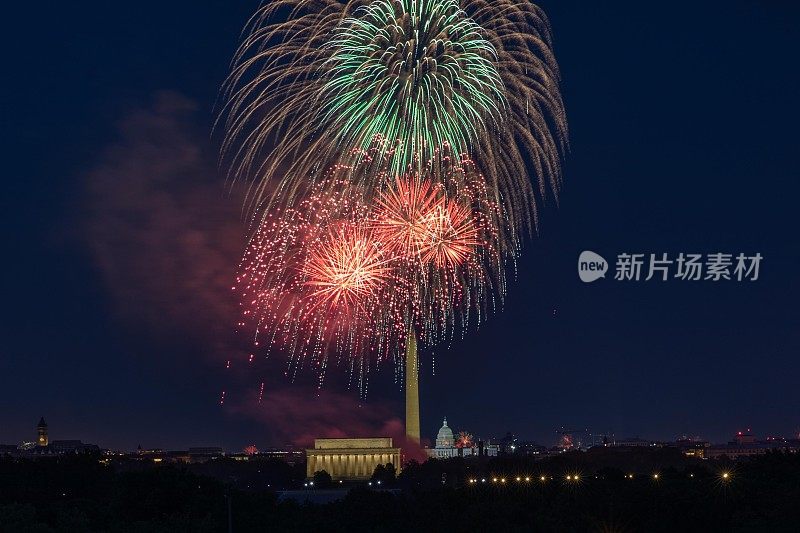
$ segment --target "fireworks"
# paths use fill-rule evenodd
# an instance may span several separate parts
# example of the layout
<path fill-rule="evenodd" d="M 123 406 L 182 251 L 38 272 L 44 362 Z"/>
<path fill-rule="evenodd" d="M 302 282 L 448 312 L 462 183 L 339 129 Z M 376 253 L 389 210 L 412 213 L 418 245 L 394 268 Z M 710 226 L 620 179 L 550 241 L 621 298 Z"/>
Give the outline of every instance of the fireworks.
<path fill-rule="evenodd" d="M 480 176 L 469 174 L 470 161 L 463 161 L 449 169 L 443 182 L 432 184 L 431 162 L 421 174 L 411 173 L 397 178 L 373 205 L 364 201 L 364 193 L 350 183 L 349 177 L 360 169 L 341 165 L 331 169 L 296 208 L 266 212 L 247 249 L 236 285 L 242 296 L 243 326 L 254 326 L 258 345 L 266 334 L 268 348 L 275 346 L 290 353 L 293 368 L 311 365 L 324 375 L 330 353 L 346 354 L 361 372 L 367 370 L 371 360 L 397 359 L 410 330 L 426 345 L 434 345 L 462 330 L 473 315 L 477 321 L 493 302 L 497 281 L 503 278 L 496 231 L 492 227 L 494 205 L 485 197 Z"/>
<path fill-rule="evenodd" d="M 430 181 L 407 176 L 398 179 L 377 199 L 378 213 L 376 224 L 376 234 L 391 253 L 411 259 L 418 258 L 424 263 L 434 263 L 437 267 L 456 266 L 464 263 L 474 247 L 481 244 L 478 238 L 479 229 L 470 205 L 447 198 L 444 192 L 434 187 Z"/>
<path fill-rule="evenodd" d="M 243 257 L 235 289 L 241 293 L 243 320 L 241 326 L 255 326 L 255 345 L 279 346 L 291 356 L 290 365 L 296 370 L 307 362 L 316 367 L 322 380 L 330 351 L 346 352 L 354 358 L 367 361 L 366 356 L 379 342 L 372 332 L 387 330 L 388 310 L 378 299 L 389 290 L 393 282 L 388 262 L 373 241 L 367 221 L 368 211 L 338 174 L 346 170 L 338 166 L 330 174 L 324 186 L 317 186 L 297 208 L 265 213 Z M 380 347 L 379 354 L 383 354 L 386 348 Z"/>
<path fill-rule="evenodd" d="M 361 165 L 367 148 L 380 138 L 384 143 L 366 162 L 389 170 L 390 178 L 432 159 L 437 148 L 448 144 L 456 154 L 468 154 L 477 164 L 494 199 L 503 203 L 507 224 L 501 228 L 505 247 L 518 247 L 521 233 L 536 220 L 536 198 L 558 193 L 561 178 L 560 159 L 566 144 L 567 122 L 559 87 L 559 70 L 553 54 L 549 25 L 543 12 L 531 2 L 511 0 L 393 0 L 351 1 L 319 0 L 278 0 L 266 3 L 250 21 L 248 33 L 234 59 L 233 70 L 226 86 L 223 119 L 226 135 L 222 151 L 235 178 L 247 175 L 255 180 L 249 199 L 255 206 L 293 205 L 296 196 L 305 192 L 310 177 L 335 164 Z M 361 174 L 351 177 L 371 195 L 379 193 L 387 178 L 365 165 Z"/>
<path fill-rule="evenodd" d="M 470 207 L 456 202 L 445 202 L 441 205 L 437 206 L 428 221 L 428 239 L 422 257 L 423 261 L 430 262 L 439 268 L 452 267 L 462 264 L 466 261 L 473 249 L 481 243 L 478 239 L 478 228 L 476 224 Z"/>
<path fill-rule="evenodd" d="M 405 172 L 415 153 L 423 160 L 431 156 L 435 147 L 450 144 L 456 153 L 467 152 L 469 144 L 504 107 L 503 85 L 496 67 L 496 51 L 480 29 L 460 8 L 457 1 L 377 0 L 357 9 L 333 28 L 333 37 L 323 50 L 327 56 L 322 68 L 328 72 L 320 90 L 318 107 L 321 111 L 321 119 L 344 147 L 367 149 L 375 136 L 383 137 L 398 145 L 404 157 L 394 157 L 389 170 L 394 174 Z"/>
<path fill-rule="evenodd" d="M 242 294 L 243 325 L 253 324 L 257 342 L 288 352 L 295 370 L 307 363 L 319 367 L 320 383 L 331 354 L 347 358 L 363 377 L 371 362 L 399 357 L 409 334 L 428 347 L 453 338 L 502 304 L 506 289 L 505 271 L 518 258 L 522 235 L 537 224 L 537 202 L 560 191 L 562 154 L 566 147 L 567 125 L 547 18 L 539 8 L 526 0 L 278 0 L 264 3 L 250 22 L 225 90 L 223 155 L 234 178 L 249 177 L 254 181 L 247 195 L 257 226 L 243 259 L 236 287 Z"/>
<path fill-rule="evenodd" d="M 473 446 L 474 441 L 473 436 L 469 433 L 464 431 L 460 431 L 456 437 L 455 444 L 456 448 L 469 448 Z"/>
<path fill-rule="evenodd" d="M 312 289 L 308 296 L 318 305 L 327 305 L 334 308 L 341 305 L 348 307 L 361 305 L 373 295 L 379 292 L 387 277 L 389 270 L 379 248 L 375 245 L 371 234 L 358 224 L 346 223 L 336 225 L 323 238 L 319 244 L 310 250 L 304 267 L 305 284 Z"/>
<path fill-rule="evenodd" d="M 376 202 L 380 213 L 376 225 L 376 233 L 392 253 L 412 257 L 419 255 L 430 244 L 431 230 L 431 221 L 442 202 L 442 197 L 432 186 L 431 181 L 398 177 L 395 182 L 380 195 Z"/>

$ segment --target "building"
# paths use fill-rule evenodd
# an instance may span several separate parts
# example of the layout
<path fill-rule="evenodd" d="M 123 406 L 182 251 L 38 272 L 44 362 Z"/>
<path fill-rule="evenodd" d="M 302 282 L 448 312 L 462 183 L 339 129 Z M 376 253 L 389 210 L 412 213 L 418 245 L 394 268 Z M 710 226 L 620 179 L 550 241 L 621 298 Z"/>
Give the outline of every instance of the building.
<path fill-rule="evenodd" d="M 436 438 L 434 448 L 426 448 L 425 451 L 429 457 L 440 459 L 445 459 L 454 457 L 485 456 L 494 456 L 498 455 L 499 446 L 492 444 L 488 444 L 484 445 L 483 441 L 474 441 L 470 438 L 465 443 L 464 439 L 456 439 L 452 430 L 447 423 L 447 419 L 445 418 Z"/>
<path fill-rule="evenodd" d="M 692 438 L 684 437 L 676 440 L 675 445 L 683 453 L 688 457 L 693 457 L 702 459 L 706 458 L 707 449 L 710 445 L 710 443 L 704 440 L 697 438 Z"/>
<path fill-rule="evenodd" d="M 324 470 L 335 480 L 365 480 L 370 478 L 379 464 L 383 465 L 391 463 L 397 472 L 401 470 L 400 449 L 393 447 L 391 438 L 359 438 L 315 439 L 314 448 L 306 450 L 307 468 L 307 476 L 312 478 L 315 472 Z"/>
<path fill-rule="evenodd" d="M 99 454 L 101 451 L 98 445 L 85 443 L 79 440 L 53 440 L 46 446 L 37 446 L 27 449 L 20 449 L 20 457 L 36 458 L 55 457 L 60 456 L 93 453 Z"/>
<path fill-rule="evenodd" d="M 140 443 L 134 453 L 127 454 L 127 458 L 138 461 L 151 461 L 155 463 L 187 464 L 193 461 L 189 451 L 166 451 L 160 448 L 144 449 Z M 202 462 L 200 459 L 193 462 Z"/>
<path fill-rule="evenodd" d="M 209 447 L 190 447 L 188 450 L 188 455 L 191 463 L 202 463 L 207 461 L 221 458 L 225 456 L 225 453 L 222 447 Z"/>
<path fill-rule="evenodd" d="M 296 449 L 292 446 L 287 446 L 283 448 L 268 448 L 257 453 L 257 458 L 262 459 L 279 459 L 291 465 L 303 462 L 305 454 L 303 453 L 302 449 Z"/>
<path fill-rule="evenodd" d="M 43 417 L 41 417 L 37 429 L 38 436 L 37 441 L 37 446 L 43 447 L 48 446 L 49 442 L 48 433 L 48 427 Z"/>
<path fill-rule="evenodd" d="M 439 458 L 448 458 L 458 456 L 457 450 L 455 446 L 455 439 L 452 429 L 448 426 L 446 417 L 444 418 L 443 425 L 439 430 L 435 442 L 435 448 L 427 448 L 426 451 L 430 457 Z"/>
<path fill-rule="evenodd" d="M 452 431 L 448 426 L 446 416 L 443 421 L 443 425 L 440 429 L 437 436 L 435 443 L 436 448 L 451 448 L 455 447 L 455 442 L 454 435 Z"/>
<path fill-rule="evenodd" d="M 54 440 L 48 444 L 47 448 L 49 452 L 55 455 L 63 455 L 87 453 L 99 453 L 100 449 L 97 445 L 84 443 L 80 440 Z"/>
<path fill-rule="evenodd" d="M 547 448 L 535 442 L 529 441 L 520 441 L 516 443 L 516 448 L 514 452 L 516 455 L 531 456 L 542 456 L 547 454 Z"/>
<path fill-rule="evenodd" d="M 13 456 L 18 454 L 18 445 L 0 444 L 0 456 L 9 455 Z"/>
<path fill-rule="evenodd" d="M 37 438 L 35 442 L 24 442 L 16 447 L 16 451 L 12 450 L 10 446 L 3 446 L 3 453 L 20 457 L 35 458 L 39 458 L 88 453 L 100 453 L 100 449 L 97 445 L 84 443 L 79 440 L 49 440 L 48 425 L 42 416 L 36 427 L 37 433 Z"/>
<path fill-rule="evenodd" d="M 633 437 L 629 438 L 617 439 L 613 446 L 620 447 L 655 447 L 660 445 L 658 443 L 648 439 L 644 439 L 637 437 Z"/>
<path fill-rule="evenodd" d="M 726 444 L 709 446 L 706 450 L 705 457 L 710 459 L 724 457 L 734 460 L 762 455 L 772 450 L 795 453 L 800 450 L 800 442 L 796 441 L 789 441 L 783 438 L 775 437 L 769 437 L 765 440 L 757 440 L 754 434 L 749 430 L 737 432 L 733 439 Z"/>

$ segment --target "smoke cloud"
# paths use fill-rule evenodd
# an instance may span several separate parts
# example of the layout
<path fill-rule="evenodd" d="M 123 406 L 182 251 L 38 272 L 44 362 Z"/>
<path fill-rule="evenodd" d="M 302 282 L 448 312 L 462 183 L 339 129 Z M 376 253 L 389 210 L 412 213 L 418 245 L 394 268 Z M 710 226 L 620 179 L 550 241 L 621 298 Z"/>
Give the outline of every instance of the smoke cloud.
<path fill-rule="evenodd" d="M 290 387 L 264 392 L 261 404 L 253 394 L 247 401 L 230 407 L 232 412 L 245 415 L 260 421 L 271 432 L 273 441 L 289 443 L 298 446 L 311 446 L 315 438 L 392 437 L 394 446 L 403 448 L 404 459 L 423 461 L 426 457 L 419 444 L 406 441 L 404 423 L 396 414 L 395 406 L 385 403 L 359 402 L 357 396 L 325 389 L 319 390 L 302 387 Z"/>
<path fill-rule="evenodd" d="M 198 344 L 212 347 L 211 352 L 228 349 L 238 309 L 230 287 L 245 240 L 237 200 L 226 196 L 216 171 L 210 143 L 195 132 L 192 121 L 196 106 L 189 100 L 175 93 L 159 93 L 151 107 L 131 112 L 119 125 L 120 141 L 107 149 L 96 166 L 88 173 L 87 240 L 97 267 L 111 296 L 115 311 L 126 320 L 132 320 L 155 332 L 187 336 Z"/>
<path fill-rule="evenodd" d="M 111 307 L 119 322 L 152 339 L 156 358 L 166 355 L 158 352 L 159 338 L 185 344 L 185 353 L 202 354 L 190 363 L 223 366 L 228 359 L 234 362 L 220 382 L 229 381 L 224 409 L 234 416 L 250 418 L 261 426 L 260 432 L 274 444 L 308 445 L 319 437 L 392 436 L 401 445 L 404 425 L 390 405 L 372 399 L 360 403 L 356 392 L 347 390 L 335 379 L 323 390 L 308 386 L 306 376 L 301 376 L 298 383 L 290 383 L 285 374 L 285 361 L 278 353 L 249 365 L 249 345 L 243 334 L 234 332 L 239 309 L 231 287 L 246 240 L 246 229 L 241 216 L 241 195 L 227 192 L 217 171 L 215 151 L 207 137 L 207 125 L 195 125 L 196 105 L 178 93 L 157 93 L 151 105 L 131 112 L 119 124 L 119 139 L 100 154 L 97 164 L 86 175 L 87 198 L 83 218 L 83 237 L 109 296 Z M 261 381 L 265 382 L 264 397 L 257 401 Z"/>

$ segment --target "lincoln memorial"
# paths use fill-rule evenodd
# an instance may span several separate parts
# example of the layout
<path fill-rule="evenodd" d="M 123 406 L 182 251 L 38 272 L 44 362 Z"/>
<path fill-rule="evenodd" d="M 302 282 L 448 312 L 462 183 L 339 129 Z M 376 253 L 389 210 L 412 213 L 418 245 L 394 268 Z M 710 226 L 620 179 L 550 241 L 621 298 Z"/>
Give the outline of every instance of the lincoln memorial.
<path fill-rule="evenodd" d="M 400 449 L 392 447 L 392 438 L 363 438 L 315 439 L 314 448 L 306 450 L 307 460 L 307 476 L 312 477 L 315 472 L 324 470 L 335 480 L 352 480 L 369 479 L 378 465 L 390 463 L 394 465 L 396 472 L 400 471 L 401 464 L 400 457 Z"/>

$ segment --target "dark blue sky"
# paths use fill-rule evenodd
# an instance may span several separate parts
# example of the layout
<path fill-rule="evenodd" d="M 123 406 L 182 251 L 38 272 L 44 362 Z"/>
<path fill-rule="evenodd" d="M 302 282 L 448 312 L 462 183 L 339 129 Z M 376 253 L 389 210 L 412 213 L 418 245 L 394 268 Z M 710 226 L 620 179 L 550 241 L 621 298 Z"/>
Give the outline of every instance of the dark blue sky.
<path fill-rule="evenodd" d="M 452 426 L 486 436 L 508 431 L 551 445 L 559 425 L 667 439 L 686 433 L 721 441 L 744 426 L 761 435 L 800 432 L 800 328 L 797 236 L 799 79 L 796 54 L 800 10 L 795 3 L 742 1 L 675 4 L 542 1 L 552 21 L 572 134 L 560 207 L 545 210 L 539 236 L 527 244 L 505 310 L 449 350 L 437 351 L 435 376 L 428 361 L 421 376 L 423 432 L 433 438 L 445 414 Z M 374 374 L 366 403 L 334 376 L 321 399 L 282 379 L 280 361 L 226 375 L 221 364 L 236 341 L 223 319 L 212 286 L 227 284 L 241 246 L 237 199 L 226 198 L 209 134 L 217 92 L 253 2 L 169 2 L 36 4 L 36 12 L 12 13 L 3 94 L 3 330 L 0 346 L 0 443 L 32 439 L 39 416 L 47 417 L 53 438 L 80 438 L 109 447 L 223 445 L 232 450 L 251 442 L 261 446 L 297 440 L 342 419 L 345 431 L 383 431 L 385 419 L 402 416 L 401 393 L 388 367 Z M 612 259 L 620 252 L 760 252 L 764 258 L 757 283 L 617 282 L 610 278 L 585 285 L 576 276 L 577 255 L 587 248 Z M 264 375 L 270 401 L 255 408 L 247 399 Z M 223 388 L 231 398 L 222 409 L 217 403 Z"/>

